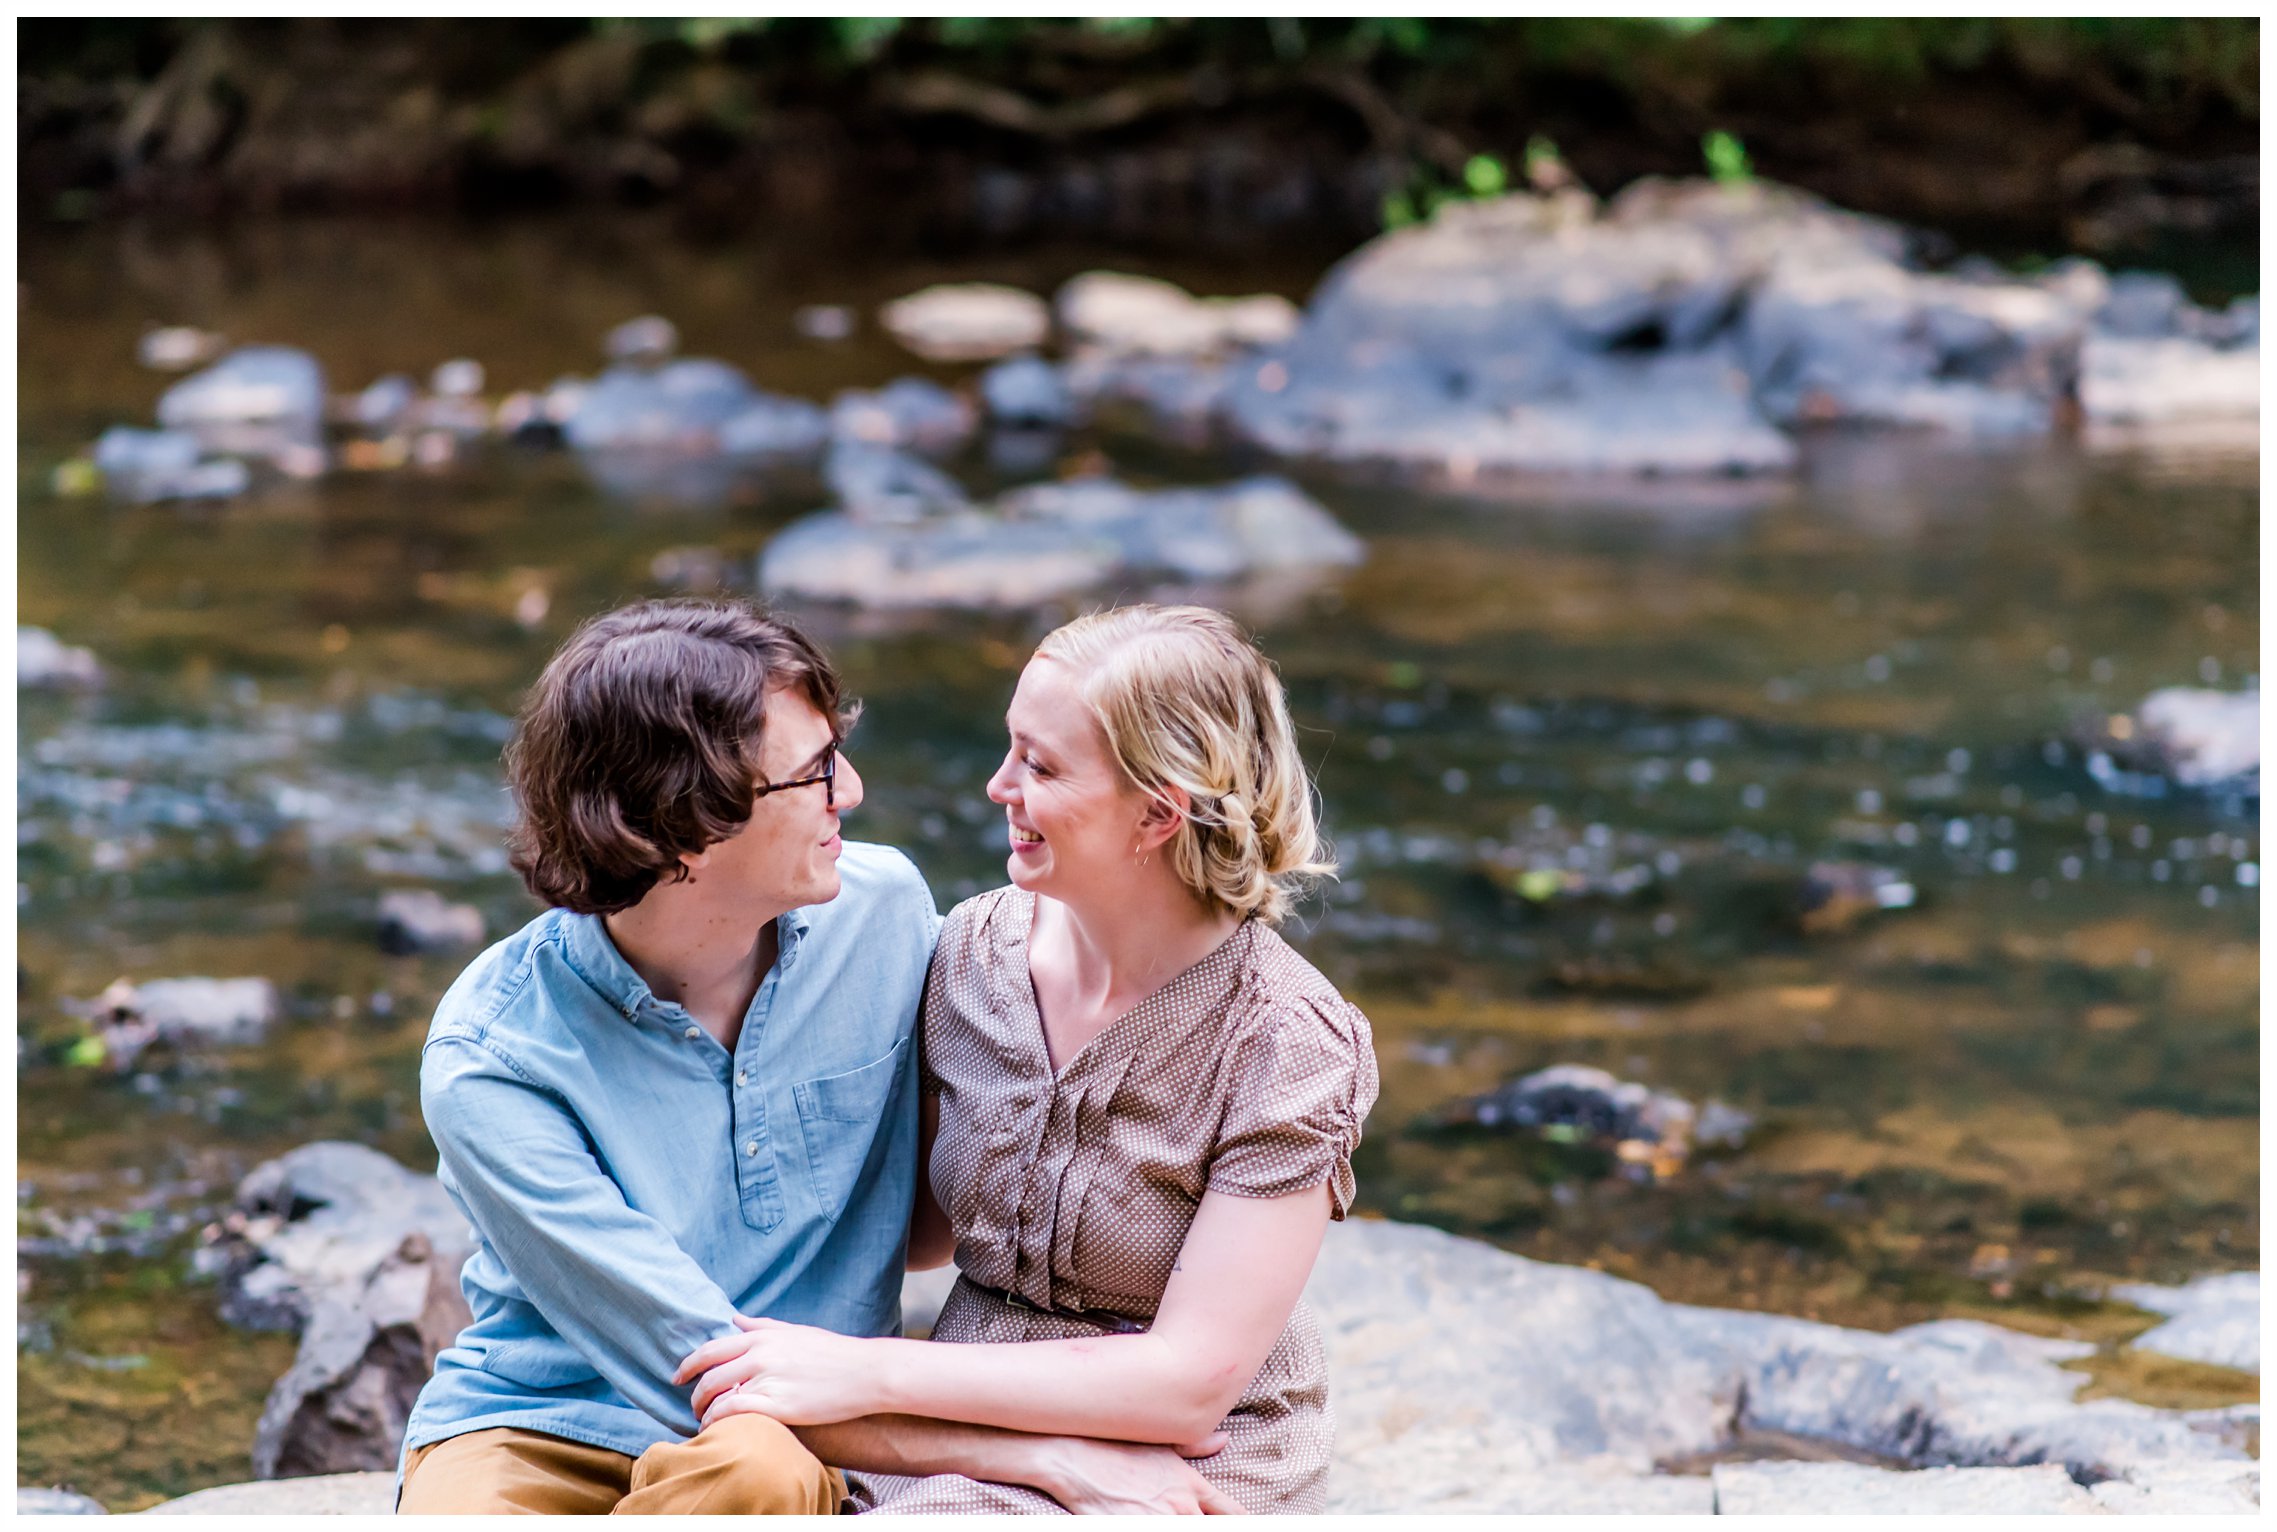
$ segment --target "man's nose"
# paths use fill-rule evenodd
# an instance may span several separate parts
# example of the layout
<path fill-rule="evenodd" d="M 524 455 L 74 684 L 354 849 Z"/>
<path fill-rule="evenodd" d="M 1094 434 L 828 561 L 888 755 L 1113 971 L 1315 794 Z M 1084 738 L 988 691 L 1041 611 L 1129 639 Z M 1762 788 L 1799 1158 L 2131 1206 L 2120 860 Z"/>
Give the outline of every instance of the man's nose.
<path fill-rule="evenodd" d="M 833 786 L 834 809 L 841 813 L 859 807 L 865 795 L 861 775 L 842 751 L 838 757 Z"/>

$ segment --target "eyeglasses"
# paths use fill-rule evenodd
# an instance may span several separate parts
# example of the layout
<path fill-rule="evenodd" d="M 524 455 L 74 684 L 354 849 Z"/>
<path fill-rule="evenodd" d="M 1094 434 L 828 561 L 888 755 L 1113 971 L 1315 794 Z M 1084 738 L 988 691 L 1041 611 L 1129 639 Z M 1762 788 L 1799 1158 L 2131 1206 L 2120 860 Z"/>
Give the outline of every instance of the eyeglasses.
<path fill-rule="evenodd" d="M 780 791 L 818 784 L 824 785 L 826 809 L 834 809 L 834 778 L 839 758 L 837 744 L 833 743 L 825 752 L 820 771 L 813 775 L 781 782 L 761 784 L 753 789 L 755 799 Z"/>

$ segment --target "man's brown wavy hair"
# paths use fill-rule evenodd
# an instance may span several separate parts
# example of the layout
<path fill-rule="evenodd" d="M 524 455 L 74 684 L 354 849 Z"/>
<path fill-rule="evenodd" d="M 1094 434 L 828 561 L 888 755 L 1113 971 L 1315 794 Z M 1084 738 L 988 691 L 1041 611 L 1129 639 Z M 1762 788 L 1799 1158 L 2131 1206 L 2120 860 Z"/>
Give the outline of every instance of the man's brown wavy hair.
<path fill-rule="evenodd" d="M 823 653 L 791 624 L 736 601 L 655 601 L 634 604 L 588 620 L 556 653 L 527 698 L 504 758 L 520 815 L 507 840 L 511 863 L 538 900 L 580 913 L 609 914 L 634 906 L 658 883 L 686 877 L 680 854 L 696 852 L 738 833 L 753 812 L 765 697 L 786 687 L 831 720 L 841 739 L 859 709 L 842 709 L 839 678 Z"/>

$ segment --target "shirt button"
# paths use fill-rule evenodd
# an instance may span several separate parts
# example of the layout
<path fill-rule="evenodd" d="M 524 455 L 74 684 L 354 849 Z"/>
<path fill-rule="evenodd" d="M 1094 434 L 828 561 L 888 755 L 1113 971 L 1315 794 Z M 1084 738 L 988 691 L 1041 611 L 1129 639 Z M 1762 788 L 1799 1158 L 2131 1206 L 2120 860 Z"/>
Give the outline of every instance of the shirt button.
<path fill-rule="evenodd" d="M 683 1037 L 688 1040 L 694 1040 L 701 1035 L 701 1028 L 691 1025 L 684 1030 Z"/>
<path fill-rule="evenodd" d="M 747 1071 L 743 1070 L 738 1070 L 735 1078 L 738 1085 L 742 1085 L 747 1083 Z"/>
<path fill-rule="evenodd" d="M 759 1145 L 757 1141 L 752 1141 L 746 1144 L 746 1155 L 754 1157 L 759 1153 Z"/>

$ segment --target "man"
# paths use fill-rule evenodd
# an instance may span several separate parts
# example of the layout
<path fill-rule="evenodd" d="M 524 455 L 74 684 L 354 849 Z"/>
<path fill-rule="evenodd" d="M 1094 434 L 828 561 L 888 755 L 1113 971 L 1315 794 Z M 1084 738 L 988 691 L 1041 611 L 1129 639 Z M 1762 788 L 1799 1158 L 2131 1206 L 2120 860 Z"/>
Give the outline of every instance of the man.
<path fill-rule="evenodd" d="M 836 1513 L 845 1487 L 835 1465 L 1030 1483 L 1077 1509 L 1192 1509 L 1208 1500 L 1202 1479 L 1165 1449 L 1025 1435 L 933 1421 L 875 1419 L 793 1430 L 759 1415 L 735 1415 L 701 1431 L 674 1370 L 688 1353 L 757 1314 L 866 1335 L 894 1332 L 917 1150 L 916 1017 L 939 918 L 922 877 L 898 851 L 840 841 L 840 816 L 862 802 L 862 781 L 840 748 L 848 717 L 829 661 L 793 628 L 735 603 L 647 602 L 587 622 L 553 658 L 527 702 L 506 758 L 521 817 L 510 839 L 513 865 L 549 912 L 478 958 L 440 1001 L 422 1060 L 422 1103 L 447 1186 L 480 1236 L 461 1280 L 474 1316 L 420 1395 L 405 1432 L 401 1513 Z"/>

